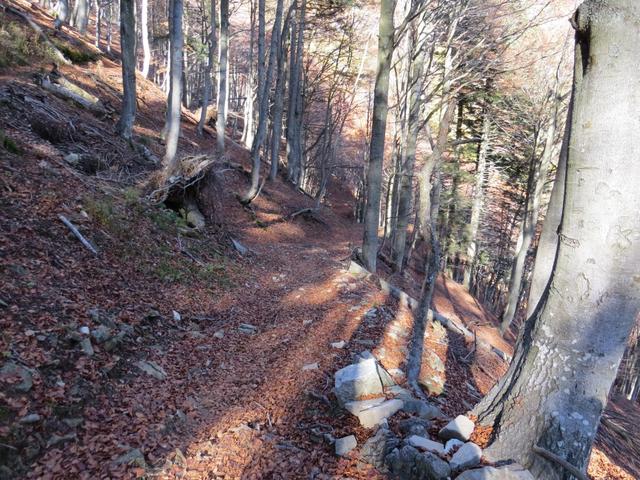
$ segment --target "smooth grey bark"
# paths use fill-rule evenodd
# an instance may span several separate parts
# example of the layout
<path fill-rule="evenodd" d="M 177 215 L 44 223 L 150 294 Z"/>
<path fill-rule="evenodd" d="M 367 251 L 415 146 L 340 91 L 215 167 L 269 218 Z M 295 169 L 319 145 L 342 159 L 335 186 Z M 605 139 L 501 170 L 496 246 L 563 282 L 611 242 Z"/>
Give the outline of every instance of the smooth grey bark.
<path fill-rule="evenodd" d="M 69 4 L 68 0 L 59 0 L 58 2 L 57 9 L 57 13 L 58 17 L 63 23 L 67 21 L 69 13 Z"/>
<path fill-rule="evenodd" d="M 275 68 L 276 58 L 276 54 L 278 49 L 279 35 L 282 20 L 283 4 L 283 0 L 277 0 L 276 11 L 271 37 L 269 57 L 264 82 L 259 97 L 260 100 L 257 130 L 252 146 L 251 153 L 252 169 L 251 174 L 251 184 L 248 191 L 241 197 L 241 202 L 245 204 L 249 203 L 258 195 L 260 188 L 260 169 L 261 163 L 260 152 L 265 142 L 270 92 L 273 72 Z"/>
<path fill-rule="evenodd" d="M 508 372 L 475 410 L 482 424 L 493 424 L 495 439 L 485 453 L 490 460 L 510 458 L 529 468 L 535 478 L 558 480 L 572 478 L 559 466 L 535 455 L 532 450 L 535 445 L 556 454 L 584 472 L 602 413 L 624 351 L 626 342 L 640 308 L 637 267 L 640 257 L 640 217 L 629 212 L 624 206 L 640 204 L 640 162 L 640 144 L 634 139 L 640 128 L 640 118 L 633 111 L 640 100 L 639 73 L 640 51 L 636 48 L 640 40 L 640 6 L 629 0 L 612 0 L 605 2 L 588 0 L 579 7 L 574 19 L 577 43 L 574 98 L 567 164 L 564 205 L 557 252 L 551 279 L 532 316 L 528 319 Z"/>
<path fill-rule="evenodd" d="M 136 48 L 134 0 L 120 0 L 120 43 L 122 71 L 123 93 L 123 98 L 121 114 L 120 118 L 116 126 L 116 131 L 124 138 L 129 140 L 132 136 L 132 130 L 136 113 L 136 78 L 135 74 L 136 64 L 135 52 Z"/>
<path fill-rule="evenodd" d="M 220 153 L 224 152 L 225 144 L 225 134 L 227 117 L 228 95 L 228 64 L 229 36 L 229 0 L 220 0 L 220 27 L 219 50 L 219 70 L 218 74 L 217 111 L 216 129 L 217 133 L 217 145 Z"/>
<path fill-rule="evenodd" d="M 486 172 L 487 157 L 491 124 L 488 106 L 485 105 L 483 113 L 483 123 L 481 141 L 478 152 L 478 158 L 475 176 L 475 182 L 472 200 L 472 205 L 471 216 L 469 226 L 469 236 L 470 240 L 468 245 L 466 254 L 468 266 L 465 270 L 464 275 L 463 284 L 467 289 L 471 289 L 471 281 L 472 275 L 477 267 L 478 253 L 478 235 L 481 215 L 484 202 L 484 179 Z"/>
<path fill-rule="evenodd" d="M 89 9 L 88 0 L 77 0 L 74 6 L 71 19 L 71 25 L 77 29 L 81 34 L 85 34 L 88 26 L 89 14 Z"/>
<path fill-rule="evenodd" d="M 182 71 L 183 67 L 182 63 L 183 37 L 182 25 L 183 5 L 183 0 L 172 0 L 171 4 L 170 39 L 170 85 L 168 99 L 168 104 L 167 119 L 165 128 L 166 134 L 166 148 L 163 162 L 165 169 L 165 176 L 168 177 L 175 172 L 178 163 L 177 158 L 177 150 L 180 131 L 182 87 Z"/>
<path fill-rule="evenodd" d="M 140 13 L 140 26 L 141 36 L 143 51 L 143 63 L 141 72 L 144 77 L 148 78 L 150 63 L 150 57 L 151 57 L 149 41 L 148 20 L 148 0 L 141 0 Z"/>
<path fill-rule="evenodd" d="M 289 71 L 289 89 L 287 115 L 286 142 L 287 162 L 287 172 L 289 180 L 298 186 L 302 186 L 303 174 L 302 117 L 303 117 L 302 78 L 304 39 L 306 0 L 301 0 L 297 22 L 292 22 L 291 37 L 291 47 Z"/>
<path fill-rule="evenodd" d="M 255 91 L 255 83 L 254 54 L 255 20 L 256 12 L 254 0 L 251 0 L 251 8 L 249 57 L 248 61 L 249 69 L 246 85 L 245 102 L 243 116 L 244 122 L 241 140 L 245 146 L 249 147 L 253 144 L 254 130 L 254 113 Z"/>
<path fill-rule="evenodd" d="M 396 0 L 381 0 L 379 26 L 378 49 L 378 60 L 374 93 L 373 114 L 368 166 L 366 178 L 366 199 L 362 258 L 365 268 L 372 272 L 376 272 L 378 246 L 378 229 L 380 210 L 381 189 L 388 107 L 388 95 L 390 70 L 394 47 L 394 13 L 396 4 Z"/>
<path fill-rule="evenodd" d="M 206 122 L 210 99 L 213 87 L 213 81 L 212 77 L 213 73 L 216 69 L 215 65 L 217 48 L 217 25 L 216 0 L 210 0 L 210 29 L 209 40 L 208 59 L 207 66 L 205 70 L 204 89 L 202 102 L 201 113 L 197 129 L 199 135 L 201 136 Z"/>
<path fill-rule="evenodd" d="M 103 11 L 101 3 L 99 0 L 95 0 L 95 14 L 96 18 L 95 43 L 96 48 L 100 49 L 100 40 L 102 35 L 101 31 L 102 21 L 102 13 Z M 135 16 L 135 9 L 134 14 Z"/>

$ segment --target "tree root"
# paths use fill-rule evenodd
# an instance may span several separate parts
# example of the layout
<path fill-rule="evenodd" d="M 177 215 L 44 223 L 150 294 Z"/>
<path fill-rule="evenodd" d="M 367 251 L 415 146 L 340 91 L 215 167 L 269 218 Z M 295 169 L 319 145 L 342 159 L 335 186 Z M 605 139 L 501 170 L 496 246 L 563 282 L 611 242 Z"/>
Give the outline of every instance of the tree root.
<path fill-rule="evenodd" d="M 575 477 L 580 480 L 589 480 L 587 476 L 581 472 L 578 468 L 568 462 L 555 454 L 543 448 L 537 446 L 533 446 L 532 451 L 537 454 L 544 458 L 561 466 L 565 469 Z"/>

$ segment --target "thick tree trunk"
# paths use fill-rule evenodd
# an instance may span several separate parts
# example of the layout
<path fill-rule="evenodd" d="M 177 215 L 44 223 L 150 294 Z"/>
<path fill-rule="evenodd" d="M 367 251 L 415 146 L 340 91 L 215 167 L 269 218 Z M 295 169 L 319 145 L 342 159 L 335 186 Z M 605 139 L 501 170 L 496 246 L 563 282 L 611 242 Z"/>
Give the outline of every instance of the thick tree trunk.
<path fill-rule="evenodd" d="M 148 22 L 148 0 L 141 0 L 140 23 L 141 36 L 143 51 L 143 63 L 141 72 L 144 77 L 148 78 L 150 63 L 150 57 L 151 57 L 149 41 Z"/>
<path fill-rule="evenodd" d="M 291 32 L 291 40 L 292 44 L 290 58 L 289 87 L 286 136 L 287 166 L 287 172 L 289 180 L 298 186 L 302 186 L 303 175 L 302 171 L 303 167 L 302 126 L 302 119 L 304 106 L 302 96 L 302 69 L 306 4 L 306 0 L 301 0 L 301 4 L 298 17 L 298 22 L 293 21 Z"/>
<path fill-rule="evenodd" d="M 100 49 L 100 41 L 102 34 L 102 28 L 101 30 L 102 22 L 102 15 L 103 9 L 100 0 L 95 0 L 95 11 L 96 21 L 95 40 L 95 44 L 96 48 Z M 135 9 L 134 14 L 135 16 Z"/>
<path fill-rule="evenodd" d="M 215 66 L 217 46 L 217 27 L 216 0 L 211 0 L 210 17 L 210 32 L 209 39 L 208 62 L 205 72 L 203 97 L 200 117 L 197 129 L 199 135 L 201 136 L 206 122 L 213 85 L 212 75 L 216 68 Z"/>
<path fill-rule="evenodd" d="M 570 475 L 559 466 L 535 455 L 531 448 L 538 446 L 549 450 L 584 472 L 604 406 L 640 306 L 637 266 L 640 261 L 640 217 L 620 206 L 640 204 L 640 162 L 640 145 L 634 139 L 640 128 L 640 119 L 633 110 L 640 101 L 638 66 L 640 53 L 636 47 L 640 41 L 640 6 L 631 0 L 592 1 L 587 0 L 576 13 L 577 41 L 575 92 L 567 166 L 564 207 L 559 245 L 550 283 L 525 328 L 508 372 L 476 409 L 482 423 L 493 423 L 496 438 L 485 452 L 490 459 L 512 458 L 529 468 L 535 477 L 550 480 L 570 479 Z"/>
<path fill-rule="evenodd" d="M 81 34 L 85 34 L 88 26 L 89 14 L 89 9 L 88 0 L 77 0 L 74 7 L 72 15 L 71 23 Z"/>
<path fill-rule="evenodd" d="M 177 158 L 177 151 L 180 132 L 181 107 L 182 89 L 182 61 L 183 39 L 182 24 L 183 4 L 183 0 L 172 0 L 170 28 L 170 86 L 168 100 L 168 107 L 167 120 L 165 128 L 166 134 L 166 149 L 163 161 L 165 169 L 165 176 L 168 177 L 175 172 L 178 163 Z"/>
<path fill-rule="evenodd" d="M 479 228 L 484 199 L 484 179 L 486 172 L 486 167 L 490 130 L 490 124 L 489 109 L 485 105 L 483 115 L 483 124 L 481 142 L 479 147 L 474 189 L 472 201 L 472 206 L 471 217 L 469 225 L 469 236 L 470 240 L 467 249 L 467 267 L 465 270 L 463 284 L 467 289 L 471 290 L 471 281 L 472 275 L 477 267 L 478 245 L 478 238 Z"/>
<path fill-rule="evenodd" d="M 256 12 L 254 0 L 251 0 L 251 8 L 249 57 L 248 62 L 249 69 L 247 77 L 244 109 L 243 116 L 244 120 L 242 137 L 241 140 L 245 146 L 249 147 L 253 144 L 254 130 L 254 113 L 255 91 L 254 54 L 255 20 Z"/>
<path fill-rule="evenodd" d="M 374 92 L 373 117 L 371 131 L 370 149 L 366 181 L 366 197 L 364 231 L 362 254 L 365 268 L 372 272 L 376 272 L 378 246 L 378 225 L 379 221 L 382 177 L 388 107 L 388 95 L 390 70 L 394 47 L 394 12 L 396 4 L 396 0 L 381 0 L 379 25 L 378 58 L 376 78 Z"/>
<path fill-rule="evenodd" d="M 123 98 L 121 115 L 118 123 L 116 129 L 119 135 L 126 139 L 131 139 L 133 126 L 136 112 L 136 83 L 135 68 L 136 70 L 135 45 L 136 38 L 135 31 L 135 25 L 134 0 L 120 0 L 120 35 L 122 74 L 123 88 Z"/>
<path fill-rule="evenodd" d="M 68 0 L 59 0 L 58 2 L 57 9 L 57 13 L 58 17 L 63 23 L 67 21 L 68 20 L 69 10 L 69 4 Z"/>
<path fill-rule="evenodd" d="M 219 50 L 219 71 L 218 75 L 217 112 L 216 128 L 217 134 L 217 145 L 220 153 L 224 152 L 225 144 L 225 134 L 227 117 L 228 95 L 228 60 L 229 38 L 229 0 L 220 0 L 220 27 Z"/>

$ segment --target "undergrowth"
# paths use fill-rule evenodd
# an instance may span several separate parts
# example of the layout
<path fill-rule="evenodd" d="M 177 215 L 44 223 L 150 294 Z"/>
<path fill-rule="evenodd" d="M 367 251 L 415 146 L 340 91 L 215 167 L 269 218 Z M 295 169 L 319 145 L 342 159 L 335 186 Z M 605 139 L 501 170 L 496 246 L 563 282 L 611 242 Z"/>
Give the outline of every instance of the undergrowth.
<path fill-rule="evenodd" d="M 15 22 L 7 21 L 6 15 L 0 13 L 0 68 L 4 68 L 17 65 L 20 66 L 31 64 L 34 58 L 42 58 L 53 59 L 53 53 L 47 45 L 39 41 L 37 34 L 30 30 L 25 30 L 19 23 Z"/>

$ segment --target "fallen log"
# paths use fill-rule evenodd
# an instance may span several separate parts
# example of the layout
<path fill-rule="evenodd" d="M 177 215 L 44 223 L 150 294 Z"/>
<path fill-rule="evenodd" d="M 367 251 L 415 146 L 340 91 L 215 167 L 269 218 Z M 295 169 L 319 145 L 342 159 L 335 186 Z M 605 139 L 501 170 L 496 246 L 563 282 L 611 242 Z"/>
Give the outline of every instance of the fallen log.
<path fill-rule="evenodd" d="M 97 256 L 98 253 L 94 246 L 80 233 L 76 226 L 72 223 L 63 215 L 59 213 L 58 217 L 80 241 L 87 249 Z"/>
<path fill-rule="evenodd" d="M 39 79 L 39 85 L 46 90 L 61 98 L 72 101 L 84 108 L 98 115 L 105 115 L 109 112 L 101 105 L 100 100 L 64 79 L 64 83 L 68 86 L 61 85 L 60 82 L 56 83 L 52 82 L 47 74 Z M 78 91 L 84 92 L 82 94 L 78 92 Z M 74 88 L 70 88 L 71 84 Z"/>

